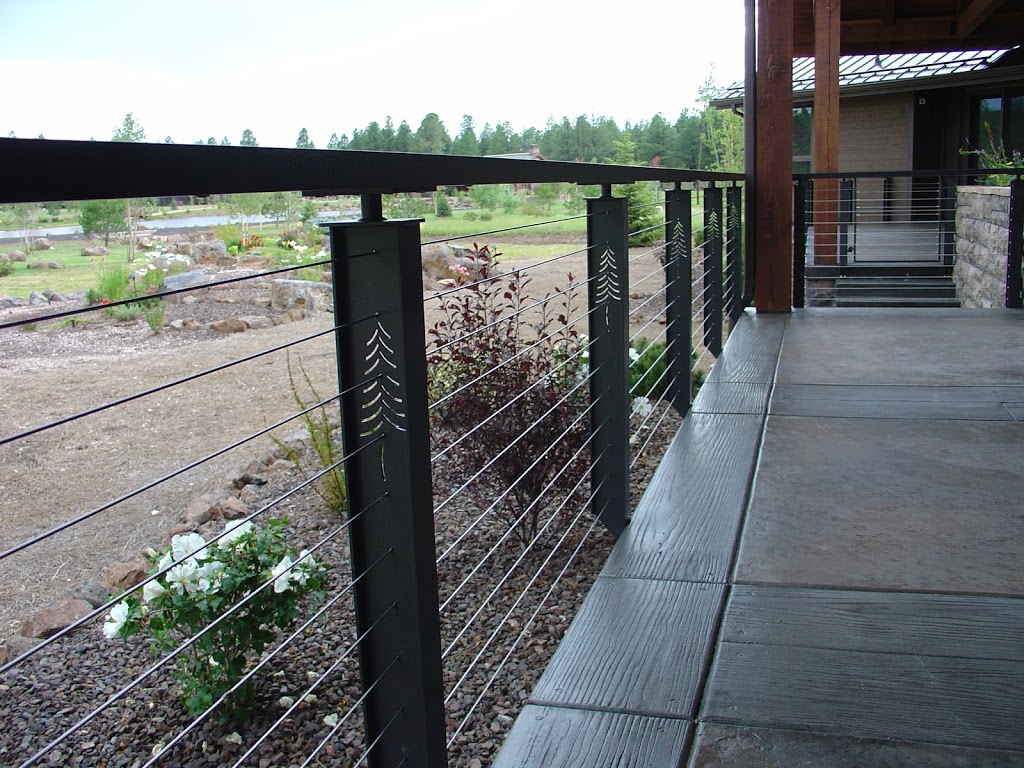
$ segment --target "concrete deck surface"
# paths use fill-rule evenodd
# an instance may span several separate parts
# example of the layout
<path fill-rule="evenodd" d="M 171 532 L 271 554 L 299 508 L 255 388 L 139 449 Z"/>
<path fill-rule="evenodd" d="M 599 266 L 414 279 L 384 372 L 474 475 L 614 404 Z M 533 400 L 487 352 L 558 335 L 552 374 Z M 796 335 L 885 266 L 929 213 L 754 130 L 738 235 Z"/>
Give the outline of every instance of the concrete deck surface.
<path fill-rule="evenodd" d="M 500 753 L 496 766 L 661 766 L 790 768 L 796 766 L 1024 766 L 1024 389 L 1024 312 L 1008 310 L 823 309 L 742 318 L 622 538 Z"/>

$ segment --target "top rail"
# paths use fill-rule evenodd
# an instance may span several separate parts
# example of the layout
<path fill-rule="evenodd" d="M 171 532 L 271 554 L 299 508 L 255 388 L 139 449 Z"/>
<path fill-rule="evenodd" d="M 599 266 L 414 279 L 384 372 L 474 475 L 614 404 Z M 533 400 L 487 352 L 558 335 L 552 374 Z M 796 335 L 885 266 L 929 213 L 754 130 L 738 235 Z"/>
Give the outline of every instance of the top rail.
<path fill-rule="evenodd" d="M 742 181 L 744 175 L 668 168 L 386 152 L 321 150 L 23 139 L 0 139 L 0 166 L 6 170 L 0 179 L 0 203 L 43 202 L 53 200 L 103 199 L 302 190 L 305 194 L 383 194 L 432 190 L 440 186 L 487 184 L 571 182 L 586 185 L 655 181 L 659 182 Z"/>
<path fill-rule="evenodd" d="M 802 173 L 794 174 L 794 180 L 807 179 L 839 179 L 862 178 L 923 178 L 946 177 L 964 177 L 1007 176 L 1024 177 L 1024 168 L 960 168 L 958 169 L 908 170 L 857 171 Z"/>

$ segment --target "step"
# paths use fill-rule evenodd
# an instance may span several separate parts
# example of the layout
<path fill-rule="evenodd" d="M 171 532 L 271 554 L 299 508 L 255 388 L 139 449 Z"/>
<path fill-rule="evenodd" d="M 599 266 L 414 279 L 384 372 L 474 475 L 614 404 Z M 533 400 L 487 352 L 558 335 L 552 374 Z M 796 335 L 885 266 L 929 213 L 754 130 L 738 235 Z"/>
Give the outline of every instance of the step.
<path fill-rule="evenodd" d="M 944 285 L 908 286 L 883 283 L 871 285 L 851 286 L 836 284 L 836 295 L 850 298 L 879 296 L 904 297 L 910 296 L 926 298 L 956 298 L 955 286 L 948 282 Z"/>
<path fill-rule="evenodd" d="M 956 298 L 940 297 L 931 298 L 927 297 L 904 296 L 898 297 L 885 296 L 863 297 L 845 297 L 836 295 L 836 307 L 920 307 L 943 308 L 956 308 L 960 306 L 959 302 Z"/>
<path fill-rule="evenodd" d="M 915 264 L 905 264 L 901 265 L 820 265 L 814 266 L 808 265 L 804 271 L 807 278 L 848 278 L 895 277 L 951 277 L 953 273 L 952 265 L 930 264 L 921 265 Z"/>

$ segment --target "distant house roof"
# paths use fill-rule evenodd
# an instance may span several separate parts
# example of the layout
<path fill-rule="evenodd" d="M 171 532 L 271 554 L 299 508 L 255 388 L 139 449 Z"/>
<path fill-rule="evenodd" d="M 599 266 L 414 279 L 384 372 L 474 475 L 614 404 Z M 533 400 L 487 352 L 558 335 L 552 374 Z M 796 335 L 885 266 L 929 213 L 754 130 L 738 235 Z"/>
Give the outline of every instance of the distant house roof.
<path fill-rule="evenodd" d="M 997 50 L 879 55 L 848 55 L 839 57 L 839 84 L 841 89 L 861 86 L 865 87 L 900 84 L 912 89 L 920 85 L 918 81 L 940 77 L 955 76 L 987 71 L 1012 49 Z M 802 57 L 793 60 L 793 88 L 795 97 L 810 96 L 814 90 L 814 57 Z M 712 106 L 727 107 L 742 102 L 744 82 L 740 81 L 724 89 L 711 102 Z"/>
<path fill-rule="evenodd" d="M 528 152 L 522 152 L 487 155 L 485 157 L 494 158 L 498 158 L 524 160 L 542 160 L 546 159 L 540 153 L 538 144 L 530 145 Z"/>

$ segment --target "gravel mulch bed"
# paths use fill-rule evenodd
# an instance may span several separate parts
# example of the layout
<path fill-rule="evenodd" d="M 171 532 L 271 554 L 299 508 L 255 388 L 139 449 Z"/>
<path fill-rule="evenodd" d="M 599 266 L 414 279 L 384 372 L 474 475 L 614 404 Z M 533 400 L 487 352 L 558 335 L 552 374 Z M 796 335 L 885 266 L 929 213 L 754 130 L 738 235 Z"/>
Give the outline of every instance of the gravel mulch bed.
<path fill-rule="evenodd" d="M 575 497 L 525 556 L 514 536 L 500 543 L 505 526 L 495 515 L 486 515 L 439 567 L 441 600 L 455 596 L 442 611 L 442 648 L 452 647 L 443 662 L 446 694 L 459 685 L 446 706 L 451 766 L 478 768 L 489 764 L 608 555 L 614 540 L 584 513 L 576 526 L 558 543 L 581 505 Z M 193 768 L 233 765 L 261 738 L 266 737 L 241 764 L 249 766 L 298 766 L 325 742 L 313 765 L 354 765 L 363 753 L 362 722 L 358 706 L 333 736 L 330 723 L 351 711 L 360 694 L 358 662 L 355 652 L 326 674 L 355 639 L 352 604 L 346 597 L 337 601 L 256 675 L 257 699 L 246 721 L 219 722 L 216 714 L 196 727 L 155 764 Z M 154 658 L 144 636 L 106 641 L 97 621 L 53 644 L 0 678 L 0 765 L 17 765 L 147 671 Z M 141 767 L 190 723 L 178 698 L 178 681 L 164 668 L 153 674 L 40 759 L 38 765 Z M 306 491 L 287 498 L 272 514 L 288 515 L 289 535 L 296 546 L 309 547 L 325 539 L 317 558 L 328 564 L 327 595 L 335 595 L 351 582 L 346 534 L 314 493 Z M 438 542 L 450 542 L 481 514 L 480 504 L 464 493 L 435 516 Z M 634 503 L 638 500 L 680 422 L 671 412 L 632 473 Z M 248 502 L 253 509 L 296 485 L 298 473 L 274 473 Z M 435 471 L 435 504 L 458 486 L 452 473 Z M 492 554 L 470 579 L 472 568 L 490 550 Z M 307 617 L 318 608 L 308 605 Z"/>

